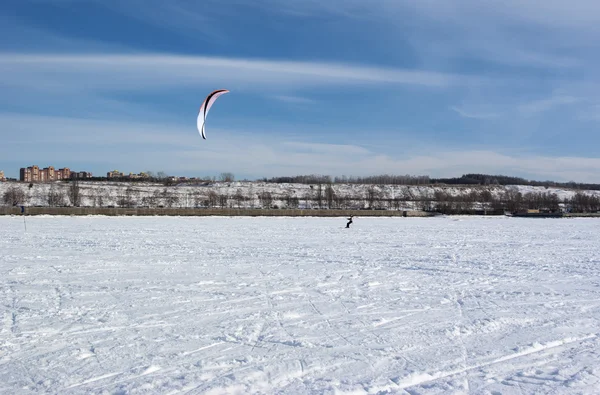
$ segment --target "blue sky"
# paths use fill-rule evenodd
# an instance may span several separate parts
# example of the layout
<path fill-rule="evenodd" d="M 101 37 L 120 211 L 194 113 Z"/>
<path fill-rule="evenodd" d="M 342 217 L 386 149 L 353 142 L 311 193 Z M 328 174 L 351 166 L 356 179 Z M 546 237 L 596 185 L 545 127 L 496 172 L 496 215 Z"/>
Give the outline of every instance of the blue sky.
<path fill-rule="evenodd" d="M 19 168 L 34 164 L 64 166 L 101 175 L 114 168 L 124 172 L 161 171 L 174 175 L 203 176 L 232 172 L 238 179 L 303 174 L 355 175 L 404 174 L 450 177 L 470 172 L 512 175 L 539 180 L 600 182 L 600 94 L 600 3 L 591 0 L 567 1 L 495 0 L 418 1 L 222 0 L 185 1 L 177 0 L 4 0 L 0 5 L 0 169 L 17 178 Z M 202 140 L 196 129 L 196 115 L 203 98 L 212 90 L 225 88 L 232 92 L 220 98 L 207 117 L 207 140 Z"/>

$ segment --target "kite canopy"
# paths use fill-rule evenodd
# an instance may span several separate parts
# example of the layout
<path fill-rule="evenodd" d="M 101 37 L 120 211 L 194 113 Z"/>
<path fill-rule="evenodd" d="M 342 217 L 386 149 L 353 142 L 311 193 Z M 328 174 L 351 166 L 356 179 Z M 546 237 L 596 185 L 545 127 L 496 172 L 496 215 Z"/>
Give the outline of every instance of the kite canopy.
<path fill-rule="evenodd" d="M 218 97 L 224 94 L 229 93 L 229 91 L 224 89 L 216 90 L 209 94 L 204 101 L 201 106 L 198 114 L 197 121 L 197 127 L 199 132 L 204 139 L 206 139 L 205 130 L 205 125 L 206 117 L 210 109 Z"/>

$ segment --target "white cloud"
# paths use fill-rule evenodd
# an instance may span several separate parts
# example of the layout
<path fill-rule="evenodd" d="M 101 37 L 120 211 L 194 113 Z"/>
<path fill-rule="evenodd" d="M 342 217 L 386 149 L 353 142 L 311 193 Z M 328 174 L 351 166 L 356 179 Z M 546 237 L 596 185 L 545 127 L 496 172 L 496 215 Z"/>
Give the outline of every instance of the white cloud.
<path fill-rule="evenodd" d="M 472 172 L 495 174 L 518 175 L 528 174 L 537 179 L 548 179 L 560 181 L 600 182 L 600 158 L 530 155 L 526 157 L 503 154 L 490 150 L 454 150 L 437 147 L 407 154 L 385 155 L 361 145 L 339 143 L 333 144 L 314 143 L 307 138 L 290 139 L 287 135 L 266 134 L 259 131 L 212 130 L 208 140 L 202 140 L 194 128 L 180 125 L 134 123 L 130 122 L 108 122 L 80 119 L 29 116 L 10 114 L 0 114 L 0 129 L 13 131 L 6 139 L 12 148 L 3 154 L 2 161 L 20 161 L 26 163 L 62 163 L 68 166 L 74 162 L 97 164 L 95 173 L 100 173 L 116 167 L 130 171 L 162 170 L 175 174 L 195 175 L 218 174 L 223 171 L 242 173 L 251 177 L 278 176 L 304 174 L 355 175 L 400 174 L 429 175 L 435 177 L 453 177 Z M 50 136 L 61 136 L 55 140 Z"/>
<path fill-rule="evenodd" d="M 301 17 L 338 16 L 352 18 L 372 18 L 397 20 L 398 15 L 410 15 L 411 10 L 439 18 L 463 19 L 500 18 L 557 26 L 593 26 L 600 22 L 600 5 L 595 0 L 578 0 L 570 3 L 563 0 L 546 0 L 542 8 L 537 0 L 494 0 L 483 3 L 478 0 L 457 0 L 450 2 L 441 2 L 437 0 L 421 0 L 417 2 L 409 0 L 372 0 L 368 2 L 357 0 L 331 1 L 326 2 L 318 0 L 299 0 L 284 2 L 276 0 L 228 0 L 226 7 L 219 0 L 206 0 L 202 3 L 172 2 L 166 3 L 158 0 L 130 1 L 126 2 L 106 0 L 103 4 L 117 10 L 133 16 L 137 15 L 157 23 L 166 18 L 193 23 L 206 19 L 205 14 L 217 18 L 239 14 L 245 7 L 255 7 L 269 12 Z"/>
<path fill-rule="evenodd" d="M 383 2 L 388 6 L 385 18 L 393 19 L 408 14 L 415 23 L 408 28 L 400 28 L 427 64 L 445 64 L 456 61 L 463 65 L 465 61 L 479 60 L 502 67 L 520 68 L 535 68 L 552 70 L 569 69 L 596 69 L 598 62 L 598 40 L 600 36 L 600 3 L 593 0 L 580 0 L 572 3 L 561 0 L 550 0 L 542 4 L 536 0 L 481 1 L 477 0 L 460 0 L 443 2 L 435 0 Z"/>
<path fill-rule="evenodd" d="M 111 121 L 96 119 L 62 117 L 22 114 L 0 113 L 0 129 L 8 132 L 1 138 L 5 144 L 36 147 L 41 150 L 48 144 L 53 144 L 94 148 L 98 151 L 117 146 L 135 144 L 142 146 L 150 145 L 183 147 L 188 146 L 191 140 L 199 136 L 194 121 L 188 130 L 180 125 L 171 125 L 164 123 L 154 123 Z"/>
<path fill-rule="evenodd" d="M 402 37 L 398 42 L 411 41 L 420 64 L 429 64 L 429 57 L 436 59 L 442 56 L 448 58 L 474 57 L 506 65 L 565 68 L 584 66 L 587 62 L 582 59 L 582 55 L 597 52 L 590 49 L 596 48 L 600 31 L 600 3 L 594 0 L 578 0 L 574 3 L 557 0 L 548 0 L 541 6 L 538 0 L 494 0 L 483 3 L 479 0 L 440 1 L 436 0 L 372 0 L 368 2 L 356 0 L 335 1 L 297 0 L 284 2 L 277 0 L 207 0 L 200 2 L 145 0 L 104 0 L 96 4 L 175 33 L 193 37 L 195 41 L 208 41 L 231 45 L 237 38 L 237 30 L 230 27 L 243 25 L 249 9 L 258 10 L 267 21 L 279 21 L 278 16 L 298 17 L 301 24 L 304 17 L 319 21 L 335 20 L 338 28 L 352 30 L 377 25 L 376 31 L 366 31 L 375 40 L 394 37 Z M 289 25 L 268 22 L 263 25 L 273 34 L 287 30 Z M 385 40 L 392 51 L 396 48 L 393 40 Z M 575 50 L 585 47 L 585 53 Z M 54 4 L 56 1 L 38 0 Z M 73 1 L 75 7 L 79 1 Z"/>
<path fill-rule="evenodd" d="M 414 85 L 435 88 L 445 87 L 464 82 L 469 77 L 421 70 L 411 70 L 333 63 L 305 62 L 160 54 L 142 54 L 132 55 L 110 54 L 81 55 L 0 53 L 0 82 L 8 86 L 45 89 L 102 90 L 154 89 L 168 86 L 223 85 L 264 90 L 274 86 L 301 87 L 320 85 L 342 85 L 387 84 Z"/>

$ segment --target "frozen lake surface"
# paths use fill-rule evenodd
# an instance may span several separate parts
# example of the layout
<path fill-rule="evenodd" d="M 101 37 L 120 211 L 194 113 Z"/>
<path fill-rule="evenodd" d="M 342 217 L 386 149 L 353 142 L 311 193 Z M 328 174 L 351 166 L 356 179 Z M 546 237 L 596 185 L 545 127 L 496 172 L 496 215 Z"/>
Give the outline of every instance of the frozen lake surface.
<path fill-rule="evenodd" d="M 58 393 L 157 394 L 309 394 L 530 394 L 600 394 L 600 220 L 461 217 L 415 218 L 356 218 L 350 229 L 344 229 L 345 218 L 28 217 L 26 232 L 22 217 L 0 217 L 0 394 Z"/>

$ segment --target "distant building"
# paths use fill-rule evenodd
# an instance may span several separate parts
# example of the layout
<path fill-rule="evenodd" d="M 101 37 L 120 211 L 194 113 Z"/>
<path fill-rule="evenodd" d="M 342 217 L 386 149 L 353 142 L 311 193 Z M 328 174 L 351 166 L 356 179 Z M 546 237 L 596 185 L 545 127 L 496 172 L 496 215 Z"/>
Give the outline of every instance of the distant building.
<path fill-rule="evenodd" d="M 6 178 L 4 174 L 4 173 L 5 172 L 0 170 L 0 182 L 6 181 Z"/>
<path fill-rule="evenodd" d="M 55 170 L 53 166 L 49 166 L 49 167 L 43 169 L 39 171 L 39 181 L 41 182 L 45 182 L 49 181 L 56 180 L 56 175 Z"/>
<path fill-rule="evenodd" d="M 27 182 L 45 182 L 75 178 L 92 178 L 92 173 L 88 172 L 73 172 L 68 168 L 62 168 L 57 170 L 52 166 L 41 169 L 35 165 L 29 167 L 20 169 L 20 181 Z"/>
<path fill-rule="evenodd" d="M 56 173 L 57 180 L 60 180 L 67 179 L 71 178 L 71 172 L 69 168 L 62 168 L 64 169 L 59 169 Z"/>
<path fill-rule="evenodd" d="M 26 168 L 21 168 L 20 171 L 20 181 L 29 182 L 35 182 L 39 181 L 39 167 L 34 165 Z"/>
<path fill-rule="evenodd" d="M 90 178 L 93 176 L 91 172 L 87 172 L 84 171 L 80 172 L 71 172 L 71 178 L 83 179 Z"/>
<path fill-rule="evenodd" d="M 146 174 L 147 173 L 142 172 L 138 174 L 129 173 L 129 174 L 127 177 L 131 179 L 145 179 L 150 177 Z"/>
<path fill-rule="evenodd" d="M 120 178 L 124 176 L 124 174 L 123 173 L 118 171 L 119 170 L 114 170 L 107 173 L 107 178 Z"/>
<path fill-rule="evenodd" d="M 107 178 L 118 178 L 139 179 L 145 179 L 150 178 L 148 174 L 144 172 L 142 172 L 138 174 L 130 173 L 127 175 L 117 170 L 112 171 L 107 173 Z"/>

